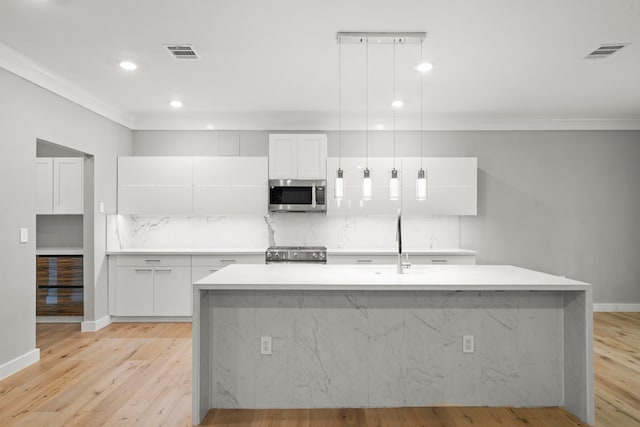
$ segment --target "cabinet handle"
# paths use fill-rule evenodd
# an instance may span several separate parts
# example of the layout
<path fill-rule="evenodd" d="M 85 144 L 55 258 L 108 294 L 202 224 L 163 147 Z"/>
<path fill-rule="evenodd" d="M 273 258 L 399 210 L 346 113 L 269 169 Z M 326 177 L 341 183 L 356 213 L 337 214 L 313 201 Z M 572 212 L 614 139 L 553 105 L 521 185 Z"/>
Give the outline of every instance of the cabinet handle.
<path fill-rule="evenodd" d="M 219 271 L 219 269 L 212 269 L 214 268 L 210 269 L 209 271 L 214 272 Z"/>
<path fill-rule="evenodd" d="M 370 259 L 358 259 L 357 258 L 356 263 L 371 263 L 374 261 Z"/>
<path fill-rule="evenodd" d="M 172 272 L 172 269 L 168 268 L 169 269 L 160 269 L 156 268 L 155 271 L 158 272 Z"/>
<path fill-rule="evenodd" d="M 138 272 L 152 272 L 152 269 L 148 268 L 149 269 L 141 268 L 136 268 L 135 271 Z"/>
<path fill-rule="evenodd" d="M 158 259 L 145 259 L 145 262 L 158 262 L 158 263 L 162 261 Z"/>
<path fill-rule="evenodd" d="M 237 261 L 234 259 L 221 259 L 220 262 L 225 263 L 234 263 Z"/>
<path fill-rule="evenodd" d="M 434 259 L 430 261 L 433 263 L 438 264 L 443 264 L 449 262 L 445 259 Z"/>

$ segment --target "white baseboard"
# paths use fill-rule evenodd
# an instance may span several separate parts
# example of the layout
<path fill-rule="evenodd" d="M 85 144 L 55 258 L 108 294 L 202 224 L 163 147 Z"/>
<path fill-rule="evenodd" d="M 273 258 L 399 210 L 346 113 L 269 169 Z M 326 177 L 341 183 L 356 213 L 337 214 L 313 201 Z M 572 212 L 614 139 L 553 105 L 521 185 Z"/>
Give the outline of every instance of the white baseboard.
<path fill-rule="evenodd" d="M 113 316 L 111 321 L 115 323 L 124 322 L 174 322 L 178 323 L 183 322 L 192 322 L 192 316 Z"/>
<path fill-rule="evenodd" d="M 36 323 L 78 323 L 82 322 L 83 318 L 82 316 L 36 316 Z"/>
<path fill-rule="evenodd" d="M 83 321 L 81 324 L 81 332 L 94 332 L 99 330 L 109 325 L 112 321 L 111 317 L 108 315 L 94 321 Z"/>
<path fill-rule="evenodd" d="M 620 303 L 593 303 L 593 311 L 596 312 L 640 312 L 640 304 Z"/>
<path fill-rule="evenodd" d="M 13 374 L 40 360 L 40 348 L 36 348 L 10 361 L 0 365 L 0 380 L 4 379 Z"/>

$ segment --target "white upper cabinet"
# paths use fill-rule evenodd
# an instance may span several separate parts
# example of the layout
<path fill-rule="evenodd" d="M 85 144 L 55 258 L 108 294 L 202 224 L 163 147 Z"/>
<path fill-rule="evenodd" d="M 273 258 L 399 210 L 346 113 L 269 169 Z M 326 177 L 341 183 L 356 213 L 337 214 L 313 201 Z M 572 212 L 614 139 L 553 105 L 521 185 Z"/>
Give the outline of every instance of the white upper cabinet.
<path fill-rule="evenodd" d="M 57 157 L 55 158 L 36 158 L 36 164 L 37 186 L 36 213 L 43 214 L 83 214 L 83 184 L 84 178 L 82 157 L 73 157 L 69 158 Z"/>
<path fill-rule="evenodd" d="M 194 161 L 193 212 L 198 215 L 253 215 L 265 215 L 267 210 L 267 188 L 268 164 L 267 159 L 263 157 L 195 157 Z"/>
<path fill-rule="evenodd" d="M 323 134 L 269 134 L 269 179 L 318 179 L 322 180 L 326 179 L 327 137 Z"/>
<path fill-rule="evenodd" d="M 389 199 L 389 182 L 393 165 L 393 158 L 370 158 L 366 163 L 364 158 L 347 157 L 341 159 L 341 167 L 343 171 L 345 190 L 344 198 L 340 201 L 335 200 L 335 175 L 338 168 L 338 158 L 330 158 L 326 161 L 330 174 L 327 184 L 327 215 L 396 215 L 402 201 Z M 363 171 L 368 166 L 372 183 L 372 193 L 373 197 L 369 200 L 362 200 L 362 193 Z M 401 176 L 400 159 L 396 159 L 396 167 L 399 171 L 399 179 Z"/>
<path fill-rule="evenodd" d="M 402 188 L 401 199 L 393 201 L 389 199 L 389 182 L 394 158 L 370 158 L 368 162 L 373 186 L 373 196 L 371 200 L 362 200 L 362 186 L 365 158 L 341 158 L 341 166 L 344 172 L 344 197 L 340 202 L 335 199 L 334 179 L 338 166 L 338 158 L 328 158 L 327 163 L 329 177 L 327 184 L 327 215 L 395 215 L 401 206 L 403 215 L 477 215 L 477 158 L 423 158 L 422 165 L 427 173 L 428 198 L 424 201 L 416 201 L 416 177 L 421 164 L 419 158 L 396 158 L 396 163 Z"/>
<path fill-rule="evenodd" d="M 420 168 L 420 158 L 402 158 L 402 166 L 405 178 L 402 182 L 403 214 L 412 215 L 477 215 L 477 158 L 471 157 L 449 158 L 423 158 L 422 165 L 426 172 L 427 178 L 427 200 L 417 201 L 415 196 L 416 192 L 415 188 L 417 172 Z"/>
<path fill-rule="evenodd" d="M 269 137 L 269 179 L 297 179 L 298 173 L 298 135 L 292 134 L 271 134 Z"/>
<path fill-rule="evenodd" d="M 118 162 L 118 185 L 151 186 L 190 186 L 192 182 L 193 164 L 192 157 L 177 157 L 136 156 L 132 157 L 119 157 Z"/>
<path fill-rule="evenodd" d="M 118 183 L 118 212 L 123 214 L 184 215 L 263 215 L 267 212 L 268 174 L 268 160 L 264 157 L 228 157 L 119 157 Z"/>
<path fill-rule="evenodd" d="M 49 214 L 53 213 L 53 158 L 36 158 L 36 214 Z"/>
<path fill-rule="evenodd" d="M 303 134 L 298 136 L 298 179 L 326 179 L 327 138 L 325 134 Z"/>
<path fill-rule="evenodd" d="M 190 214 L 192 210 L 192 187 L 193 161 L 191 157 L 118 157 L 118 213 L 125 214 Z"/>

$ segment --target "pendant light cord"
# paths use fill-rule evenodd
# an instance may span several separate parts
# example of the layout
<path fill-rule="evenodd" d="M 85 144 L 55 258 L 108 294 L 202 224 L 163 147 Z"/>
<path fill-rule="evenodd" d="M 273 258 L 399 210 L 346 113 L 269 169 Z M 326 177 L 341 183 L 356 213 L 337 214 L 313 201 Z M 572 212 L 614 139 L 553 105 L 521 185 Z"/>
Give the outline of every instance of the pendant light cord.
<path fill-rule="evenodd" d="M 393 98 L 392 103 L 396 101 L 396 38 L 394 35 L 393 42 Z M 392 105 L 393 123 L 393 168 L 395 171 L 396 165 L 396 156 L 395 158 L 396 150 L 396 107 Z"/>
<path fill-rule="evenodd" d="M 423 169 L 423 74 L 419 72 L 420 80 L 420 168 Z M 420 65 L 423 61 L 423 42 L 421 39 L 420 48 Z"/>
<path fill-rule="evenodd" d="M 341 41 L 338 37 L 338 43 L 339 47 L 338 52 L 338 74 L 339 82 L 338 93 L 339 115 L 338 120 L 339 124 L 338 141 L 338 152 L 339 156 L 338 165 L 341 170 L 341 139 L 342 135 L 341 112 Z"/>
<path fill-rule="evenodd" d="M 365 85 L 366 115 L 365 119 L 366 121 L 365 125 L 366 133 L 366 142 L 365 153 L 366 167 L 368 170 L 368 151 L 369 129 L 369 125 L 368 127 L 369 119 L 369 104 L 368 99 L 369 93 L 368 95 L 369 83 L 369 72 L 368 74 L 369 63 L 368 58 L 369 54 L 368 41 L 368 36 L 365 39 L 366 46 L 365 53 Z"/>

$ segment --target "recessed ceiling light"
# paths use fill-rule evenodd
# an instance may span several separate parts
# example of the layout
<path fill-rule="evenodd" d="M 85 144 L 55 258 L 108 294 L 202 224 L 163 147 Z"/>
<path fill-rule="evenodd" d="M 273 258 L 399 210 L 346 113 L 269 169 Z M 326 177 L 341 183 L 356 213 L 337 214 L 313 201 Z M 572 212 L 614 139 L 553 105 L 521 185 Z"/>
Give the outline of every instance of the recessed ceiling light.
<path fill-rule="evenodd" d="M 421 63 L 415 67 L 416 69 L 417 70 L 424 73 L 429 71 L 433 68 L 433 64 L 428 62 L 423 62 Z"/>
<path fill-rule="evenodd" d="M 405 103 L 401 100 L 394 100 L 392 103 L 392 107 L 397 108 L 399 108 L 403 106 L 404 104 Z"/>
<path fill-rule="evenodd" d="M 208 124 L 206 127 L 206 129 L 211 130 L 215 129 L 215 125 L 213 124 Z"/>
<path fill-rule="evenodd" d="M 128 71 L 132 71 L 137 69 L 137 65 L 135 63 L 128 61 L 123 61 L 119 64 L 121 68 Z"/>
<path fill-rule="evenodd" d="M 376 124 L 375 127 L 376 130 L 384 130 L 385 127 L 384 124 Z"/>
<path fill-rule="evenodd" d="M 177 100 L 172 100 L 171 99 L 170 104 L 173 108 L 180 108 L 184 105 L 183 104 L 181 101 Z"/>

